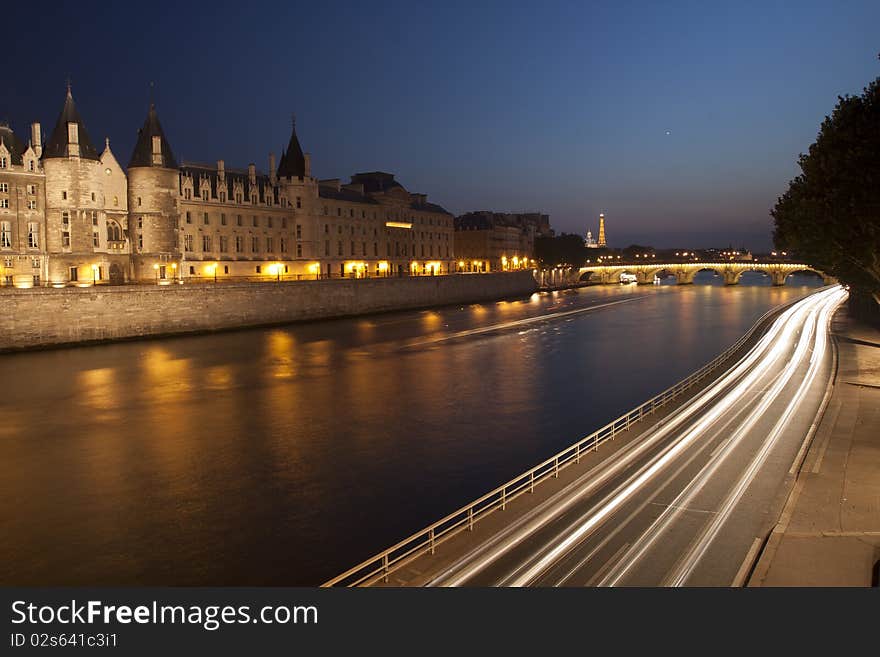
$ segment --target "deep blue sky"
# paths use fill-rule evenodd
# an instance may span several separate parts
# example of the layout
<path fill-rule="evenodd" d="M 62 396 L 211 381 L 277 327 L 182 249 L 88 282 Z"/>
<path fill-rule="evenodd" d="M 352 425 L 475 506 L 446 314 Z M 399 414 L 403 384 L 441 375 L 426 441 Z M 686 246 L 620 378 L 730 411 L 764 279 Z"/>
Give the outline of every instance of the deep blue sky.
<path fill-rule="evenodd" d="M 409 190 L 424 192 L 456 214 L 473 209 L 545 211 L 558 231 L 595 232 L 598 212 L 605 211 L 612 246 L 649 242 L 659 246 L 745 245 L 756 250 L 770 248 L 769 209 L 797 171 L 796 156 L 808 147 L 839 94 L 857 93 L 880 72 L 880 2 L 772 2 L 434 3 L 253 2 L 243 3 L 64 3 L 39 13 L 24 1 L 4 8 L 4 60 L 0 112 L 25 139 L 29 122 L 39 119 L 49 131 L 61 108 L 67 75 L 90 134 L 99 147 L 106 135 L 124 167 L 148 104 L 150 80 L 155 80 L 158 112 L 178 158 L 242 167 L 253 161 L 265 170 L 268 151 L 278 152 L 288 139 L 291 113 L 296 112 L 298 133 L 318 177 L 347 177 L 359 170 L 393 171 Z"/>

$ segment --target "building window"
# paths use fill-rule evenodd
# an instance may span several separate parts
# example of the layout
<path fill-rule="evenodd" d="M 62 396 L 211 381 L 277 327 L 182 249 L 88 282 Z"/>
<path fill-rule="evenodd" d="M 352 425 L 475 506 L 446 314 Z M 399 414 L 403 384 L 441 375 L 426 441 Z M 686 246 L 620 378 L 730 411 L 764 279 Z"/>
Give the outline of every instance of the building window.
<path fill-rule="evenodd" d="M 184 188 L 184 197 L 186 200 L 190 200 L 192 195 L 192 190 L 188 188 Z"/>
<path fill-rule="evenodd" d="M 93 227 L 98 225 L 98 219 L 97 212 L 95 211 L 91 211 L 91 215 L 92 223 Z"/>
<path fill-rule="evenodd" d="M 329 234 L 329 226 L 328 224 L 324 224 L 324 232 L 325 234 Z"/>
<path fill-rule="evenodd" d="M 280 237 L 280 251 L 283 253 L 287 253 L 287 241 L 284 237 Z"/>
<path fill-rule="evenodd" d="M 91 199 L 93 202 L 96 201 L 96 196 L 95 192 L 92 192 L 91 195 Z"/>
<path fill-rule="evenodd" d="M 229 272 L 229 267 L 228 265 L 224 265 L 224 274 L 228 274 Z"/>
<path fill-rule="evenodd" d="M 337 208 L 337 216 L 342 216 L 342 212 L 341 208 Z"/>
<path fill-rule="evenodd" d="M 238 226 L 242 226 L 242 215 L 238 214 L 236 219 L 237 225 Z"/>
<path fill-rule="evenodd" d="M 29 169 L 32 173 L 35 169 L 35 164 L 33 159 L 29 160 Z M 38 281 L 38 277 L 34 277 L 37 279 Z"/>
<path fill-rule="evenodd" d="M 6 156 L 0 156 L 0 169 L 6 169 L 7 167 L 7 160 Z"/>
<path fill-rule="evenodd" d="M 356 242 L 352 241 L 350 243 L 350 255 L 353 256 L 355 255 L 355 243 Z"/>
<path fill-rule="evenodd" d="M 137 206 L 140 207 L 142 206 L 142 201 L 141 197 L 137 197 Z"/>
<path fill-rule="evenodd" d="M 219 195 L 219 201 L 225 203 L 226 199 L 226 193 L 224 192 L 220 192 Z"/>
<path fill-rule="evenodd" d="M 343 254 L 343 245 L 342 241 L 338 241 L 337 255 L 342 256 Z"/>
<path fill-rule="evenodd" d="M 185 252 L 194 252 L 194 240 L 192 235 L 184 235 L 184 248 Z"/>
<path fill-rule="evenodd" d="M 143 227 L 143 218 L 141 215 L 137 220 L 137 227 L 138 229 L 142 229 Z"/>
<path fill-rule="evenodd" d="M 252 236 L 251 245 L 251 249 L 253 253 L 258 253 L 259 251 L 259 238 L 256 236 Z"/>
<path fill-rule="evenodd" d="M 100 246 L 100 242 L 99 233 L 97 232 L 93 232 L 93 245 L 94 247 L 98 247 Z"/>
<path fill-rule="evenodd" d="M 330 241 L 328 240 L 326 241 L 325 242 L 325 247 L 324 252 L 325 256 L 329 256 L 330 254 Z M 302 245 L 297 245 L 300 246 Z"/>
<path fill-rule="evenodd" d="M 212 250 L 212 243 L 211 236 L 207 235 L 202 235 L 202 249 L 204 252 L 208 252 Z"/>
<path fill-rule="evenodd" d="M 297 257 L 302 257 L 302 244 L 297 244 L 296 253 Z"/>
<path fill-rule="evenodd" d="M 11 248 L 12 244 L 12 237 L 11 222 L 7 221 L 2 221 L 0 224 L 0 247 L 5 248 Z"/>
<path fill-rule="evenodd" d="M 266 252 L 271 254 L 274 250 L 273 245 L 273 238 L 271 237 L 266 237 Z"/>
<path fill-rule="evenodd" d="M 62 234 L 62 247 L 67 248 L 71 247 L 70 246 L 70 233 L 67 231 L 63 231 Z"/>
<path fill-rule="evenodd" d="M 68 196 L 67 195 L 67 191 L 62 191 L 62 200 L 67 200 Z"/>
<path fill-rule="evenodd" d="M 67 226 L 69 226 L 70 220 L 70 216 L 69 211 L 62 211 L 62 225 L 66 227 Z"/>
<path fill-rule="evenodd" d="M 41 263 L 40 257 L 32 257 L 31 260 L 32 268 L 36 269 L 40 269 Z"/>
<path fill-rule="evenodd" d="M 2 198 L 4 199 L 0 199 L 0 208 L 4 208 L 5 209 L 9 208 L 9 199 L 7 198 Z"/>
<path fill-rule="evenodd" d="M 241 193 L 237 193 L 235 196 L 235 199 L 236 203 L 241 204 L 242 202 L 242 195 Z"/>
<path fill-rule="evenodd" d="M 39 224 L 35 222 L 28 222 L 28 248 L 39 248 Z"/>
<path fill-rule="evenodd" d="M 209 214 L 208 212 L 204 212 L 203 215 L 203 224 L 205 225 L 209 225 Z"/>
<path fill-rule="evenodd" d="M 219 236 L 219 251 L 222 253 L 228 253 L 228 236 Z"/>
<path fill-rule="evenodd" d="M 301 209 L 302 207 L 301 197 L 296 197 L 296 207 L 297 209 Z"/>
<path fill-rule="evenodd" d="M 118 201 L 118 196 L 115 196 L 114 194 L 113 201 L 113 205 L 116 207 L 118 207 L 119 202 Z"/>
<path fill-rule="evenodd" d="M 254 227 L 258 227 L 258 218 L 255 214 L 253 217 L 252 215 L 252 224 Z"/>
<path fill-rule="evenodd" d="M 74 282 L 78 281 L 78 268 L 76 267 L 70 267 L 69 270 L 69 281 Z"/>
<path fill-rule="evenodd" d="M 0 182 L 0 193 L 8 193 L 9 189 L 8 183 L 4 182 Z"/>
<path fill-rule="evenodd" d="M 286 217 L 282 217 L 282 222 L 281 227 L 284 229 L 288 228 L 287 227 L 287 219 Z"/>
<path fill-rule="evenodd" d="M 235 235 L 235 249 L 238 254 L 244 251 L 244 241 L 241 236 Z"/>
<path fill-rule="evenodd" d="M 302 226 L 298 224 L 297 223 L 296 230 L 296 239 L 299 240 L 302 238 Z"/>
<path fill-rule="evenodd" d="M 257 274 L 261 273 L 261 265 L 257 265 L 255 268 L 255 270 Z"/>
<path fill-rule="evenodd" d="M 144 247 L 144 243 L 143 236 L 142 234 L 138 234 L 138 249 L 142 250 Z"/>
<path fill-rule="evenodd" d="M 202 200 L 204 201 L 208 201 L 208 192 L 207 190 L 203 190 L 201 193 Z"/>
<path fill-rule="evenodd" d="M 190 275 L 194 275 L 195 273 L 195 268 L 194 266 L 190 266 L 189 269 L 189 273 Z"/>
<path fill-rule="evenodd" d="M 192 222 L 191 212 L 190 211 L 186 211 L 185 215 L 185 219 L 187 224 L 191 224 Z"/>

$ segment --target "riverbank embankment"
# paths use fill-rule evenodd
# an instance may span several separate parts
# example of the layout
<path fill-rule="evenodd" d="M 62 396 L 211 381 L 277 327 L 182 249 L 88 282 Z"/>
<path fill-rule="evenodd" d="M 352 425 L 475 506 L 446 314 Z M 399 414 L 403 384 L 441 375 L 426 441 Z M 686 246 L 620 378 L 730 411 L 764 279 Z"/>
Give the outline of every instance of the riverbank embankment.
<path fill-rule="evenodd" d="M 531 271 L 493 274 L 464 274 L 439 276 L 256 283 L 237 283 L 153 286 L 107 286 L 2 290 L 0 298 L 4 311 L 0 317 L 0 351 L 6 351 L 115 340 L 228 330 L 352 316 L 374 313 L 513 298 L 530 295 L 538 289 Z"/>

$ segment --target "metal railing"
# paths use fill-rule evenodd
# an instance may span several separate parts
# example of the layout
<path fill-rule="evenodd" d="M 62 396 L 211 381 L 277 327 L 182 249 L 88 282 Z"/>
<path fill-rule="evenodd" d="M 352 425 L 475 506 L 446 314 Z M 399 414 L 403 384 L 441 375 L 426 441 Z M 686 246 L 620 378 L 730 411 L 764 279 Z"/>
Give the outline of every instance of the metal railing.
<path fill-rule="evenodd" d="M 629 428 L 641 419 L 650 415 L 705 378 L 729 359 L 752 337 L 767 320 L 798 300 L 797 299 L 776 307 L 763 314 L 744 335 L 721 354 L 686 378 L 532 468 L 432 524 L 326 582 L 321 587 L 369 585 L 381 579 L 386 581 L 389 574 L 427 553 L 434 554 L 437 546 L 465 530 L 472 531 L 475 523 L 497 510 L 504 510 L 509 503 L 526 492 L 532 493 L 537 485 L 551 478 L 558 478 L 560 471 L 574 463 L 579 463 L 582 457 Z"/>

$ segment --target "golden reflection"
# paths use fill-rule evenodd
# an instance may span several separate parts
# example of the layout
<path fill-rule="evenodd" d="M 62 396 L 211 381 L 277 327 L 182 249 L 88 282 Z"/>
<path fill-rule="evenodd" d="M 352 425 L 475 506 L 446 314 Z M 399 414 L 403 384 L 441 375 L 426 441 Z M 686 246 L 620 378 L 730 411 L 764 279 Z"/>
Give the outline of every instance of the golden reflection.
<path fill-rule="evenodd" d="M 267 338 L 268 342 L 268 371 L 273 378 L 291 378 L 295 375 L 294 352 L 295 340 L 292 334 L 286 331 L 280 330 L 270 332 Z"/>
<path fill-rule="evenodd" d="M 226 390 L 231 388 L 233 379 L 232 370 L 231 366 L 222 365 L 213 367 L 207 368 L 204 375 L 205 384 L 205 388 L 211 390 Z"/>
<path fill-rule="evenodd" d="M 173 358 L 167 350 L 156 345 L 147 349 L 142 360 L 147 384 L 144 391 L 145 396 L 155 402 L 164 402 L 177 400 L 194 389 L 191 380 L 192 375 L 190 359 L 182 358 Z"/>
<path fill-rule="evenodd" d="M 96 410 L 111 410 L 117 406 L 118 398 L 117 392 L 114 388 L 115 370 L 111 368 L 100 368 L 80 371 L 76 385 L 80 393 L 79 398 L 84 405 Z"/>

